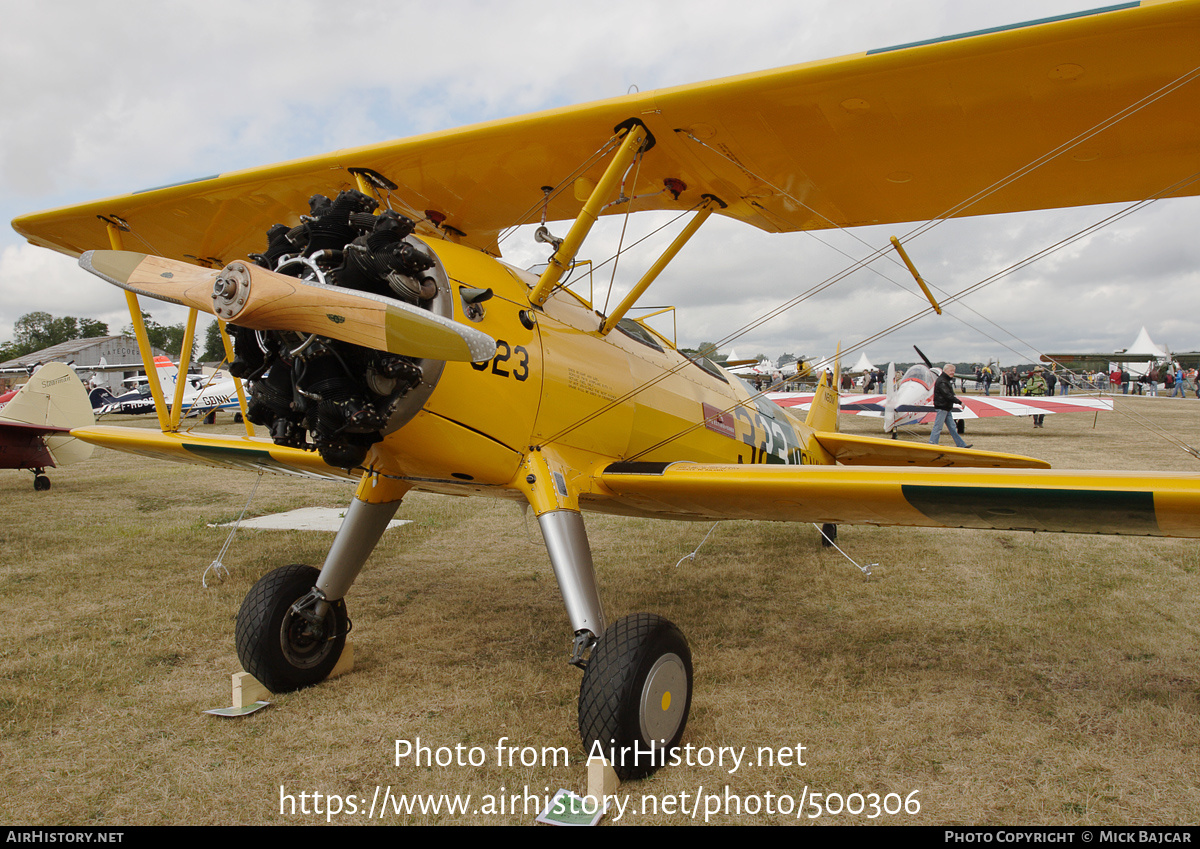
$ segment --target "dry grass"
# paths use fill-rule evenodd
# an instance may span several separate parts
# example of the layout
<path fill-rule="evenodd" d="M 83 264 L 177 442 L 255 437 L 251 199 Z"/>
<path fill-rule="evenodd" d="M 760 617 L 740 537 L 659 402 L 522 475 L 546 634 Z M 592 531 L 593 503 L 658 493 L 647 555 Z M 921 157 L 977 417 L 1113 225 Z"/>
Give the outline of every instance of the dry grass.
<path fill-rule="evenodd" d="M 415 523 L 388 534 L 349 596 L 358 668 L 351 674 L 307 691 L 280 696 L 273 708 L 242 720 L 220 720 L 200 711 L 228 703 L 234 614 L 251 583 L 278 564 L 322 561 L 332 534 L 241 531 L 227 556 L 231 577 L 205 591 L 199 579 L 226 536 L 206 523 L 236 518 L 254 481 L 250 475 L 157 463 L 100 451 L 93 461 L 53 473 L 54 489 L 35 495 L 27 474 L 0 474 L 7 516 L 0 538 L 0 593 L 6 601 L 0 669 L 0 820 L 44 824 L 292 824 L 322 817 L 280 816 L 279 791 L 372 796 L 377 785 L 405 793 L 484 795 L 582 786 L 584 771 L 574 718 L 579 674 L 565 664 L 569 628 L 535 523 L 507 503 L 413 495 L 401 511 Z M 645 609 L 662 613 L 685 628 L 696 660 L 696 693 L 685 742 L 697 746 L 805 746 L 806 767 L 675 767 L 622 789 L 635 794 L 794 794 L 808 791 L 918 794 L 920 814 L 881 818 L 891 823 L 1195 823 L 1200 817 L 1196 767 L 1200 750 L 1200 614 L 1200 553 L 1187 541 L 842 527 L 839 543 L 860 562 L 879 562 L 868 582 L 836 552 L 822 551 L 811 527 L 731 522 L 718 527 L 694 564 L 673 565 L 703 537 L 707 526 L 595 517 L 587 519 L 609 617 Z M 969 423 L 975 446 L 1044 456 L 1060 467 L 1192 469 L 1197 462 L 1121 416 L 1063 415 L 1034 432 L 1026 419 Z M 345 504 L 350 487 L 264 477 L 251 512 Z M 435 746 L 482 746 L 490 755 L 484 767 L 394 765 L 395 740 L 418 738 Z M 1118 403 L 1199 444 L 1200 401 L 1129 399 Z M 572 764 L 540 768 L 496 766 L 494 746 L 504 736 L 514 745 L 569 748 Z M 530 823 L 533 815 L 455 816 L 389 815 L 383 822 Z M 641 824 L 687 822 L 681 815 L 626 817 Z M 774 822 L 780 816 L 714 816 L 716 822 Z M 878 423 L 850 419 L 845 428 L 868 432 Z M 863 822 L 865 817 L 825 817 L 822 822 Z"/>

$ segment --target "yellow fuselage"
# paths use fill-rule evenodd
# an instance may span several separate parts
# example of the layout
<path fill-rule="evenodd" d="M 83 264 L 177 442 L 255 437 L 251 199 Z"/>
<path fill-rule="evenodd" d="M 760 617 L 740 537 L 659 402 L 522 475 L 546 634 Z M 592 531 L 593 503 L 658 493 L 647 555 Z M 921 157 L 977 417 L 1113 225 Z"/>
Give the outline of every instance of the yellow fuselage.
<path fill-rule="evenodd" d="M 531 451 L 551 451 L 577 474 L 571 489 L 588 494 L 590 471 L 616 461 L 660 462 L 682 460 L 712 463 L 828 463 L 833 461 L 810 437 L 810 431 L 768 400 L 753 398 L 748 386 L 730 375 L 717 376 L 684 357 L 668 341 L 641 325 L 625 324 L 602 336 L 602 317 L 583 299 L 566 289 L 557 289 L 541 308 L 531 307 L 529 293 L 537 278 L 472 249 L 446 242 L 431 242 L 428 249 L 438 257 L 449 281 L 455 318 L 497 339 L 497 354 L 488 364 L 447 362 L 429 399 L 414 417 L 375 447 L 367 462 L 376 470 L 402 477 L 425 489 L 480 492 L 512 487 Z M 483 315 L 475 322 L 466 317 L 460 288 L 491 288 L 494 297 L 482 303 Z"/>

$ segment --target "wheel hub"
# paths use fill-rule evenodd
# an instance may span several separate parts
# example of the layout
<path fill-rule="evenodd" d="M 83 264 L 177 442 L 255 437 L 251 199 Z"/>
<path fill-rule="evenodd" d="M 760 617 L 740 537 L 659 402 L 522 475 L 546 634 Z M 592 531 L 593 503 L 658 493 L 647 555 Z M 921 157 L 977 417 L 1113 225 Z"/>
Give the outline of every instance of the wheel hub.
<path fill-rule="evenodd" d="M 673 652 L 659 656 L 647 676 L 642 691 L 639 707 L 640 730 L 644 739 L 663 745 L 672 739 L 686 717 L 687 701 L 687 673 L 683 660 Z"/>
<path fill-rule="evenodd" d="M 293 607 L 285 616 L 280 633 L 280 646 L 284 656 L 289 662 L 298 668 L 306 669 L 319 665 L 326 656 L 332 645 L 329 635 L 330 627 L 335 624 L 331 619 L 332 611 L 328 611 L 323 621 L 315 624 L 298 614 Z"/>

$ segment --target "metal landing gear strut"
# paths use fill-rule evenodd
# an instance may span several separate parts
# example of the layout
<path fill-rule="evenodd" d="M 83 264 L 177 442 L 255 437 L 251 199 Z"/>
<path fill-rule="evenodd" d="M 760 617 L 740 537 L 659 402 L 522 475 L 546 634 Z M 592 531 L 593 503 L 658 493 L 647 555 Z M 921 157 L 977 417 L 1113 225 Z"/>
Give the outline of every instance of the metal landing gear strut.
<path fill-rule="evenodd" d="M 235 635 L 237 651 L 242 667 L 272 692 L 286 692 L 317 684 L 331 673 L 339 660 L 351 625 L 343 599 L 401 502 L 371 503 L 354 498 L 321 570 L 299 564 L 282 567 L 265 575 L 250 589 L 238 613 Z"/>
<path fill-rule="evenodd" d="M 595 574 L 582 516 L 572 510 L 554 510 L 539 515 L 539 522 L 575 636 L 572 663 L 585 669 L 579 696 L 579 728 L 586 755 L 604 755 L 622 780 L 643 777 L 665 764 L 668 753 L 680 743 L 690 709 L 693 674 L 691 652 L 681 629 L 657 614 L 639 613 L 621 618 L 607 629 L 595 582 Z"/>

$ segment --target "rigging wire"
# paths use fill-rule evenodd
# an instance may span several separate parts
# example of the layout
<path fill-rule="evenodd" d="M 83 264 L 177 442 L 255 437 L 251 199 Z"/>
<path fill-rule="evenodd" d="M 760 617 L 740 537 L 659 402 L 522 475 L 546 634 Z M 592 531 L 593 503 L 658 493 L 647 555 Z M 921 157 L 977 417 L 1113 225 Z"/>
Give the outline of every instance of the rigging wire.
<path fill-rule="evenodd" d="M 626 170 L 621 180 L 618 198 L 607 206 L 610 206 L 624 202 L 626 206 L 617 247 L 614 257 L 619 257 L 622 252 L 622 248 L 632 210 L 634 198 L 626 196 L 625 186 L 630 170 L 634 171 L 633 186 L 636 187 L 642 164 L 644 153 L 640 148 L 634 160 Z M 603 311 L 604 315 L 608 313 L 608 307 L 615 284 L 615 278 L 619 264 L 618 260 L 614 261 Z"/>
<path fill-rule="evenodd" d="M 930 231 L 950 217 L 961 214 L 966 209 L 1041 167 L 1061 154 L 1124 120 L 1200 76 L 1200 66 L 1181 75 L 1135 103 L 1104 119 L 1048 153 L 1035 159 L 906 234 L 905 239 L 911 240 Z M 873 262 L 888 251 L 886 247 L 872 250 L 869 254 L 743 326 L 716 343 L 718 347 L 739 338 Z M 744 163 L 736 162 L 726 154 L 685 131 L 677 132 L 738 167 L 792 202 L 810 211 L 843 232 L 849 232 L 785 190 L 747 169 Z M 558 432 L 549 441 L 559 438 L 680 370 L 686 364 L 681 364 L 650 380 Z M 966 295 L 1052 251 L 1044 250 L 992 278 L 988 278 L 951 297 L 949 303 L 958 302 Z M 931 307 L 853 346 L 842 353 L 849 353 L 932 312 Z M 1163 196 L 1181 185 L 1187 185 L 1196 178 L 1192 176 L 1157 193 L 1153 199 Z M 869 248 L 869 244 L 855 234 L 849 234 Z M 694 426 L 683 431 L 689 432 L 698 426 Z M 1135 204 L 1133 209 L 1141 208 L 1141 204 Z"/>
<path fill-rule="evenodd" d="M 1200 179 L 1200 170 L 1161 190 L 1152 197 L 1139 201 L 1108 216 L 979 281 L 948 297 L 942 304 L 956 303 L 963 298 L 1036 262 L 1148 206 L 1157 200 Z M 844 349 L 839 353 L 846 355 L 864 348 L 870 343 L 933 313 L 931 305 Z M 711 417 L 705 421 L 691 426 L 625 459 L 633 461 L 675 440 L 704 426 Z M 1150 426 L 1151 431 L 1188 453 L 1200 458 L 1200 454 L 1181 440 L 1167 433 L 1156 426 Z M 774 390 L 782 380 L 751 396 L 751 400 L 757 399 Z M 722 411 L 722 414 L 732 413 L 741 403 Z"/>
<path fill-rule="evenodd" d="M 572 184 L 598 161 L 608 154 L 620 141 L 620 137 L 615 134 L 586 158 L 572 171 L 555 185 L 550 192 L 534 203 L 523 213 L 517 218 L 515 223 L 508 226 L 501 231 L 497 238 L 497 247 L 516 232 L 520 227 L 533 221 L 539 214 L 539 210 L 548 206 L 549 202 L 559 195 L 567 186 Z"/>

